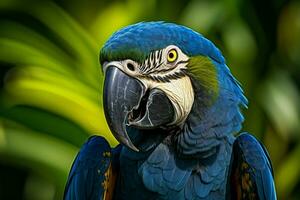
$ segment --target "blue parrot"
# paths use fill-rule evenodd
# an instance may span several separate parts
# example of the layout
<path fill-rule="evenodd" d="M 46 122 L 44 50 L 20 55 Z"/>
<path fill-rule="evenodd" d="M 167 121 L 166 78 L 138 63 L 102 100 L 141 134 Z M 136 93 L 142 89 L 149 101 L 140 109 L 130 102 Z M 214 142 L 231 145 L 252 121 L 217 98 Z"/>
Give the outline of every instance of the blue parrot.
<path fill-rule="evenodd" d="M 160 22 L 141 22 L 121 29 L 112 35 L 104 45 L 100 52 L 100 61 L 105 78 L 103 93 L 104 110 L 107 121 L 112 133 L 121 144 L 112 149 L 104 137 L 93 136 L 84 144 L 73 163 L 65 189 L 64 199 L 81 200 L 87 199 L 96 200 L 180 200 L 249 199 L 272 200 L 276 199 L 276 194 L 271 163 L 270 159 L 266 150 L 260 142 L 248 133 L 240 133 L 244 119 L 240 109 L 247 107 L 247 100 L 240 85 L 231 73 L 219 49 L 210 41 L 198 33 L 186 27 L 172 23 Z"/>

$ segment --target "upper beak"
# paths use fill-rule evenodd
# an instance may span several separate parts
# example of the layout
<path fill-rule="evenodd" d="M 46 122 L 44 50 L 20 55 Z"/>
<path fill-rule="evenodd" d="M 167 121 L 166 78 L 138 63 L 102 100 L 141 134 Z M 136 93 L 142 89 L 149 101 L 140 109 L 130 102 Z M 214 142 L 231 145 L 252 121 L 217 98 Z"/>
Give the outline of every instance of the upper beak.
<path fill-rule="evenodd" d="M 158 89 L 149 90 L 138 80 L 127 75 L 115 66 L 109 66 L 106 71 L 104 86 L 104 111 L 109 126 L 116 139 L 123 144 L 135 151 L 140 151 L 131 141 L 126 129 L 126 126 L 132 126 L 141 129 L 157 128 L 158 127 L 172 122 L 174 117 L 174 109 L 170 101 L 162 91 Z"/>

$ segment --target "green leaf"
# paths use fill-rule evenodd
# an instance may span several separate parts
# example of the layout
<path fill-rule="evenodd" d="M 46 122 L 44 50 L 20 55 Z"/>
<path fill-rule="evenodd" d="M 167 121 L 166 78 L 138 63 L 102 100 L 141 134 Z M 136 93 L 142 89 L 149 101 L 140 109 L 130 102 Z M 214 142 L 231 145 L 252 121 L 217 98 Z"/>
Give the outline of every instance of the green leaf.
<path fill-rule="evenodd" d="M 43 56 L 55 61 L 61 66 L 69 67 L 73 67 L 76 63 L 71 57 L 58 46 L 54 42 L 56 41 L 50 41 L 49 39 L 28 27 L 16 22 L 7 20 L 1 20 L 0 23 L 1 30 L 0 31 L 0 38 L 7 39 L 23 45 L 29 47 L 38 51 L 37 55 L 42 54 Z M 27 51 L 26 54 L 20 55 L 18 60 L 23 60 L 23 58 L 27 56 Z M 19 53 L 19 49 L 15 49 L 13 45 L 13 49 L 11 52 Z M 5 53 L 5 50 L 2 50 L 1 53 Z"/>
<path fill-rule="evenodd" d="M 73 122 L 63 117 L 47 111 L 39 108 L 29 106 L 19 105 L 14 107 L 8 108 L 0 108 L 0 116 L 9 120 L 14 121 L 31 129 L 38 132 L 50 135 L 57 138 L 77 146 L 80 147 L 87 138 L 89 134 L 79 126 Z"/>
<path fill-rule="evenodd" d="M 74 91 L 66 90 L 60 87 L 56 87 L 55 85 L 40 81 L 36 80 L 27 79 L 17 79 L 7 83 L 5 88 L 6 90 L 6 95 L 4 95 L 7 105 L 8 106 L 19 105 L 17 104 L 25 105 L 29 105 L 42 108 L 63 116 L 77 123 L 88 131 L 89 133 L 103 135 L 112 145 L 116 145 L 117 143 L 115 139 L 110 132 L 106 122 L 102 108 L 85 97 L 80 95 Z"/>
<path fill-rule="evenodd" d="M 40 134 L 35 132 L 23 129 L 18 128 L 16 129 L 4 127 L 0 125 L 0 161 L 5 162 L 13 163 L 14 165 L 24 167 L 34 171 L 39 174 L 56 183 L 62 195 L 62 189 L 66 181 L 69 170 L 73 160 L 78 151 L 77 148 L 63 141 L 44 134 Z"/>
<path fill-rule="evenodd" d="M 42 2 L 44 3 L 34 5 L 31 7 L 26 7 L 26 11 L 33 16 L 42 22 L 60 38 L 60 43 L 64 45 L 74 54 L 74 58 L 78 59 L 81 67 L 77 71 L 82 74 L 86 79 L 90 81 L 92 85 L 96 87 L 99 83 L 100 77 L 95 75 L 100 74 L 98 56 L 99 50 L 97 46 L 97 42 L 93 40 L 87 32 L 79 25 L 65 12 L 60 8 L 53 3 L 49 2 Z"/>
<path fill-rule="evenodd" d="M 292 152 L 285 156 L 287 157 L 281 161 L 282 164 L 275 175 L 276 188 L 279 196 L 279 199 L 288 199 L 288 198 L 290 194 L 299 182 L 300 174 L 300 170 L 299 166 L 300 160 L 300 145 L 298 144 L 293 150 Z"/>

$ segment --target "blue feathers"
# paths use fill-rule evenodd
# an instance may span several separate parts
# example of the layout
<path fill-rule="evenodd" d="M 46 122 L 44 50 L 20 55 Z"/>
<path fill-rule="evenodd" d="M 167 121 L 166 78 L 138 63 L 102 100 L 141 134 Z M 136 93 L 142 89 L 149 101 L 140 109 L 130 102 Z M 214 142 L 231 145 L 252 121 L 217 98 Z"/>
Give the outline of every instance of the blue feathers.
<path fill-rule="evenodd" d="M 230 185 L 228 193 L 227 193 L 229 197 L 235 199 L 239 199 L 238 194 L 239 194 L 245 199 L 275 200 L 276 200 L 276 193 L 273 178 L 271 162 L 270 163 L 269 157 L 264 148 L 254 137 L 247 133 L 244 133 L 238 136 L 233 146 L 233 152 L 231 168 L 231 172 L 229 175 Z"/>
<path fill-rule="evenodd" d="M 225 188 L 226 177 L 228 172 L 228 167 L 230 159 L 231 151 L 230 145 L 220 145 L 220 152 L 224 152 L 215 158 L 207 158 L 206 160 L 188 159 L 183 159 L 177 156 L 175 151 L 171 147 L 164 144 L 160 144 L 143 163 L 140 167 L 138 171 L 139 174 L 142 179 L 143 183 L 148 190 L 158 193 L 158 196 L 162 199 L 184 199 L 188 200 L 197 199 L 218 199 L 225 196 L 226 189 Z M 212 164 L 213 161 L 216 164 Z"/>
<path fill-rule="evenodd" d="M 105 174 L 108 169 L 111 162 L 111 156 L 107 156 L 111 154 L 111 149 L 107 141 L 103 138 L 99 136 L 94 136 L 89 138 L 87 142 L 83 145 L 74 162 L 71 169 L 65 189 L 64 200 L 75 200 L 92 199 L 90 200 L 102 199 L 104 192 L 104 188 L 102 183 L 105 181 Z"/>
<path fill-rule="evenodd" d="M 221 53 L 212 42 L 207 39 L 200 34 L 186 27 L 170 23 L 157 22 L 140 23 L 128 26 L 120 30 L 113 34 L 103 47 L 100 53 L 100 60 L 101 64 L 106 61 L 130 59 L 141 62 L 149 55 L 151 51 L 161 49 L 169 45 L 176 45 L 186 54 L 191 57 L 198 55 L 202 55 L 207 56 L 220 63 L 224 63 L 225 61 Z"/>
<path fill-rule="evenodd" d="M 160 144 L 149 157 L 142 165 L 139 170 L 139 173 L 145 185 L 148 189 L 156 192 L 163 196 L 173 192 L 178 193 L 183 190 L 192 172 L 192 168 L 189 168 L 187 164 L 183 165 L 185 167 L 181 168 L 177 167 L 176 160 L 176 156 L 172 153 L 171 153 L 169 148 L 165 144 Z"/>
<path fill-rule="evenodd" d="M 213 62 L 213 63 L 216 68 L 218 73 L 219 93 L 213 104 L 208 106 L 203 102 L 206 97 L 202 87 L 195 84 L 194 90 L 195 94 L 195 101 L 193 107 L 183 128 L 183 132 L 177 138 L 178 149 L 180 154 L 203 158 L 211 156 L 211 154 L 215 154 L 219 145 L 223 142 L 222 139 L 227 138 L 228 142 L 233 142 L 232 134 L 240 131 L 242 127 L 242 123 L 244 119 L 240 109 L 247 106 L 247 100 L 239 84 L 231 74 L 229 68 L 224 64 Z"/>

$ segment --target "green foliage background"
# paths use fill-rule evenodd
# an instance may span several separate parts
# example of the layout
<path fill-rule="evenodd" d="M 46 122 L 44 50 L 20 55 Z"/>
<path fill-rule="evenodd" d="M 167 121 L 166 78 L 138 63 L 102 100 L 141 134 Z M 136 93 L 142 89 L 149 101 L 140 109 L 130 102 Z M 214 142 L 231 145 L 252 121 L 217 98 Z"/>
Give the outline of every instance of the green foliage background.
<path fill-rule="evenodd" d="M 103 79 L 98 62 L 98 52 L 103 44 L 113 32 L 122 27 L 140 21 L 161 20 L 179 23 L 193 28 L 214 42 L 222 51 L 233 73 L 242 84 L 250 103 L 249 109 L 244 111 L 246 118 L 244 129 L 256 135 L 266 146 L 270 153 L 274 168 L 277 191 L 279 199 L 299 199 L 300 179 L 300 96 L 299 92 L 300 82 L 300 2 L 295 0 L 252 0 L 225 0 L 221 1 L 201 0 L 156 0 L 142 1 L 138 0 L 102 1 L 75 1 L 1 0 L 0 5 L 0 175 L 0 199 L 48 200 L 53 199 L 61 199 L 65 182 L 72 162 L 81 145 L 90 135 L 97 134 L 104 135 L 112 145 L 117 145 L 116 141 L 109 132 L 102 110 L 102 87 Z"/>

